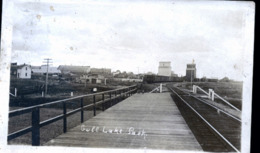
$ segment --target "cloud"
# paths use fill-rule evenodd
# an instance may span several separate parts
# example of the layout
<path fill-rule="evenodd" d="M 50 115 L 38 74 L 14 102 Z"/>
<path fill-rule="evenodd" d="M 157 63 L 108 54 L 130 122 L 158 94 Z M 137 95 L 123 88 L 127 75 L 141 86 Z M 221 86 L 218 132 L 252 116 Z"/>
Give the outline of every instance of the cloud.
<path fill-rule="evenodd" d="M 39 64 L 43 57 L 52 57 L 55 64 L 60 64 L 89 65 L 93 67 L 109 67 L 113 69 L 118 69 L 137 72 L 137 66 L 144 71 L 152 71 L 156 73 L 159 61 L 172 61 L 174 72 L 184 75 L 186 64 L 190 62 L 194 57 L 203 70 L 198 70 L 200 76 L 206 75 L 213 76 L 222 76 L 227 74 L 231 77 L 241 78 L 240 70 L 234 69 L 234 64 L 239 67 L 244 50 L 245 52 L 244 43 L 245 10 L 244 5 L 237 5 L 237 3 L 224 3 L 227 5 L 217 2 L 200 2 L 202 3 L 192 2 L 152 1 L 97 1 L 89 0 L 76 2 L 68 0 L 62 2 L 30 2 L 23 0 L 15 1 L 13 33 L 13 61 L 26 62 L 34 64 Z M 213 68 L 229 68 L 226 70 L 223 69 L 223 73 L 215 72 L 210 66 L 213 62 Z M 233 72 L 229 75 L 227 72 Z"/>

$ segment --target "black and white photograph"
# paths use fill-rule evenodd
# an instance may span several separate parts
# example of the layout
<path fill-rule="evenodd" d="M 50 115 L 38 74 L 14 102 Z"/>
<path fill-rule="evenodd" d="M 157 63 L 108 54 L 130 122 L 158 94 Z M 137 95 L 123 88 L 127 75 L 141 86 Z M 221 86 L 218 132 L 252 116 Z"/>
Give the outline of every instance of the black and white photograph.
<path fill-rule="evenodd" d="M 250 153 L 253 70 L 255 9 L 255 3 L 248 1 L 209 1 L 137 0 L 3 0 L 2 11 L 0 69 L 0 91 L 1 101 L 0 128 L 1 132 L 0 147 L 0 152 L 90 152 L 229 152 Z"/>

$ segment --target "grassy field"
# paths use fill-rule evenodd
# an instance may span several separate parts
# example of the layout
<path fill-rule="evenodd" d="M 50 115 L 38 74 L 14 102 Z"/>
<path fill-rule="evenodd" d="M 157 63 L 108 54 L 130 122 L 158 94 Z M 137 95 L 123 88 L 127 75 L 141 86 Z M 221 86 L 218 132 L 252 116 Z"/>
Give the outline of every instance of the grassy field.
<path fill-rule="evenodd" d="M 27 79 L 29 80 L 14 79 L 16 80 L 11 80 L 10 91 L 10 92 L 14 93 L 14 88 L 17 88 L 18 92 L 18 96 L 16 97 L 10 96 L 10 100 L 9 105 L 11 107 L 28 107 L 34 105 L 41 104 L 57 100 L 69 98 L 71 97 L 71 92 L 73 92 L 73 96 L 85 95 L 91 93 L 93 88 L 97 88 L 97 92 L 107 91 L 110 90 L 122 87 L 124 86 L 115 86 L 111 85 L 95 84 L 83 84 L 75 83 L 63 82 L 59 82 L 53 83 L 50 85 L 48 85 L 48 94 L 44 97 L 42 97 L 42 92 L 45 88 L 39 90 L 39 86 L 40 88 L 45 83 L 41 80 L 35 80 Z"/>

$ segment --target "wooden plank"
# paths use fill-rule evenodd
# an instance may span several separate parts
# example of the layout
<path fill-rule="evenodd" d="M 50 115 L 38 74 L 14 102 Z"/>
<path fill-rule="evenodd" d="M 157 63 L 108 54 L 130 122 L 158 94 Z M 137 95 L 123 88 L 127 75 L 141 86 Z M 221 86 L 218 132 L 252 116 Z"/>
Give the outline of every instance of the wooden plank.
<path fill-rule="evenodd" d="M 146 93 L 144 94 L 136 94 L 120 103 L 112 107 L 74 128 L 52 140 L 45 144 L 46 145 L 72 146 L 83 147 L 121 148 L 143 148 L 154 149 L 177 150 L 202 150 L 196 139 L 182 117 L 177 107 L 171 98 L 169 93 L 162 93 L 158 94 L 154 93 Z"/>

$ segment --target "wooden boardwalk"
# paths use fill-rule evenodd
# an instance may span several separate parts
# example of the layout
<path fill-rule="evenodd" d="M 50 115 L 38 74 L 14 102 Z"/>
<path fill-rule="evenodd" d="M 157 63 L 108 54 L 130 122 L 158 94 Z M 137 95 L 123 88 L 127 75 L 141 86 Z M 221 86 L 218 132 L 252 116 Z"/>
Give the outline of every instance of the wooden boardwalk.
<path fill-rule="evenodd" d="M 177 107 L 171 98 L 169 93 L 147 93 L 143 94 L 136 94 L 99 114 L 91 119 L 61 135 L 45 144 L 49 146 L 63 146 L 84 147 L 107 148 L 122 148 L 141 149 L 145 148 L 150 149 L 177 150 L 191 150 L 202 151 L 202 149 L 180 113 Z"/>

